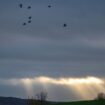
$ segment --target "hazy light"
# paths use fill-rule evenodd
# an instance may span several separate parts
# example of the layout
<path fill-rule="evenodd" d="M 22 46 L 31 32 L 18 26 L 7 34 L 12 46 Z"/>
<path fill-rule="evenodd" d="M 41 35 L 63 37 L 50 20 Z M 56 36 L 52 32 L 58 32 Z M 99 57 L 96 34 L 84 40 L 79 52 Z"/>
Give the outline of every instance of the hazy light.
<path fill-rule="evenodd" d="M 41 76 L 42 77 L 30 78 L 18 79 L 2 80 L 0 78 L 0 83 L 10 85 L 19 85 L 23 86 L 26 90 L 28 96 L 32 96 L 34 92 L 34 90 L 38 84 L 41 84 L 42 87 L 42 84 L 44 88 L 44 86 L 48 87 L 49 91 L 50 91 L 50 87 L 49 86 L 51 85 L 51 86 L 56 85 L 56 86 L 59 85 L 67 87 L 69 87 L 70 91 L 73 91 L 75 95 L 79 97 L 80 98 L 84 99 L 88 99 L 95 98 L 98 93 L 101 92 L 105 92 L 105 80 L 101 78 L 93 77 L 89 76 L 85 78 L 53 78 Z M 52 85 L 50 84 L 54 84 Z"/>
<path fill-rule="evenodd" d="M 70 92 L 72 88 L 72 90 L 74 93 L 75 94 L 79 97 L 81 97 L 83 99 L 90 99 L 95 98 L 98 93 L 101 92 L 105 92 L 104 83 L 105 83 L 103 79 L 95 77 L 78 78 L 55 78 L 45 77 L 41 76 L 43 77 L 39 77 L 31 79 L 24 79 L 24 81 L 26 85 L 25 85 L 27 88 L 28 93 L 33 93 L 32 90 L 32 84 L 38 83 L 41 84 L 48 86 L 50 85 L 48 84 L 59 85 L 66 86 L 70 88 Z"/>
<path fill-rule="evenodd" d="M 104 81 L 102 79 L 94 77 L 80 78 L 60 78 L 56 79 L 48 77 L 41 77 L 37 78 L 38 81 L 44 83 L 49 83 L 63 85 L 69 85 L 82 84 L 104 84 Z"/>
<path fill-rule="evenodd" d="M 33 79 L 25 78 L 27 79 L 21 79 L 20 81 L 26 90 L 28 96 L 32 96 L 33 92 Z"/>

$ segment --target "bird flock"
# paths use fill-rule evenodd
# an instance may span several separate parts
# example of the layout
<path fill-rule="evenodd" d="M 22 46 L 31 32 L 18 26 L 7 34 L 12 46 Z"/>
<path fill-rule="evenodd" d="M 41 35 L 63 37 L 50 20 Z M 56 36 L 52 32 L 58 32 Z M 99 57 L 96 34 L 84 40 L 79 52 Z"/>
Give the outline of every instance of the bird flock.
<path fill-rule="evenodd" d="M 32 21 L 32 16 L 28 16 L 28 18 L 27 22 L 23 22 L 22 25 L 25 26 L 31 23 Z M 24 3 L 19 3 L 19 8 L 21 9 L 25 8 L 24 5 Z M 50 2 L 52 1 L 50 0 L 48 4 L 48 7 L 49 9 L 53 7 L 52 6 Z M 29 10 L 33 9 L 32 8 L 31 4 L 30 6 L 29 4 L 26 9 Z M 67 27 L 67 23 L 63 23 L 62 25 L 63 27 Z"/>
<path fill-rule="evenodd" d="M 23 22 L 22 26 L 23 24 L 23 26 L 27 25 L 27 24 L 32 22 L 32 16 L 30 16 L 29 15 L 28 20 L 27 22 Z M 21 9 L 24 8 L 24 4 L 22 3 L 20 3 L 19 6 Z M 27 6 L 27 9 L 30 10 L 31 10 L 32 7 L 31 6 Z"/>

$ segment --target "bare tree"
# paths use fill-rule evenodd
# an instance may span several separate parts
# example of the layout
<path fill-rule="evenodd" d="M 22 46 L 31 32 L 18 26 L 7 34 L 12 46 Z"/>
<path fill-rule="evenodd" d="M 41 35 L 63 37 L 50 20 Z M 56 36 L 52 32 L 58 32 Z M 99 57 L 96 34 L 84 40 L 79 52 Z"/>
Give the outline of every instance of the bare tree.
<path fill-rule="evenodd" d="M 104 93 L 100 93 L 98 94 L 96 99 L 98 100 L 102 100 L 105 99 L 105 94 Z"/>
<path fill-rule="evenodd" d="M 47 94 L 48 93 L 41 91 L 43 92 L 41 92 L 35 95 L 37 96 L 34 98 L 33 97 L 31 98 L 28 97 L 28 101 L 27 104 L 30 105 L 45 105 L 46 104 Z"/>
<path fill-rule="evenodd" d="M 39 101 L 41 105 L 45 105 L 46 103 L 47 97 L 47 93 L 42 91 L 43 92 L 41 92 L 36 95 L 36 99 Z"/>
<path fill-rule="evenodd" d="M 36 95 L 36 99 L 40 101 L 46 101 L 47 97 L 47 93 L 42 91 L 43 92 L 41 92 L 37 94 Z"/>
<path fill-rule="evenodd" d="M 29 98 L 28 96 L 27 104 L 30 105 L 38 105 L 38 104 L 37 100 L 32 97 L 33 98 Z"/>

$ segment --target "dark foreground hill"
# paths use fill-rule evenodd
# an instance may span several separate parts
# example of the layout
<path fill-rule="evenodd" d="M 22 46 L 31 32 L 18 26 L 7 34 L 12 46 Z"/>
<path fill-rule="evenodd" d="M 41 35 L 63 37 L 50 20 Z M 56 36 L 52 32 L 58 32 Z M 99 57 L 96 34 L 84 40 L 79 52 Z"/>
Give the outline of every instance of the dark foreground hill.
<path fill-rule="evenodd" d="M 91 101 L 87 101 L 73 102 L 56 102 L 58 103 L 54 102 L 47 102 L 47 105 L 105 105 L 105 100 L 95 100 Z M 14 98 L 10 97 L 0 97 L 0 105 L 27 105 L 27 101 L 28 103 L 27 99 Z"/>
<path fill-rule="evenodd" d="M 27 100 L 25 99 L 16 98 L 8 97 L 0 97 L 0 105 L 27 105 Z"/>
<path fill-rule="evenodd" d="M 56 104 L 57 105 L 105 105 L 105 100 L 95 100 L 91 101 L 86 101 L 74 102 L 64 102 Z"/>

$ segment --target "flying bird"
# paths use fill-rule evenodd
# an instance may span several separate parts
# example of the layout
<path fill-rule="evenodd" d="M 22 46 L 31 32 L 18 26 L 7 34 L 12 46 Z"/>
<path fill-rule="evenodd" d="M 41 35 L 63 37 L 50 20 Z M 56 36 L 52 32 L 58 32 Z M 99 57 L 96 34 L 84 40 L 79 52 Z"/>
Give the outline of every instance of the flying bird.
<path fill-rule="evenodd" d="M 48 8 L 51 8 L 53 6 L 49 5 L 48 4 Z"/>
<path fill-rule="evenodd" d="M 31 6 L 28 6 L 27 9 L 31 9 Z"/>
<path fill-rule="evenodd" d="M 29 16 L 28 19 L 32 19 L 32 16 Z"/>
<path fill-rule="evenodd" d="M 19 4 L 19 7 L 22 8 L 23 6 L 23 4 Z"/>
<path fill-rule="evenodd" d="M 28 23 L 31 23 L 31 20 L 29 20 Z"/>
<path fill-rule="evenodd" d="M 67 24 L 65 23 L 64 22 L 63 27 L 67 27 Z"/>
<path fill-rule="evenodd" d="M 23 25 L 24 26 L 27 24 L 24 22 Z"/>

